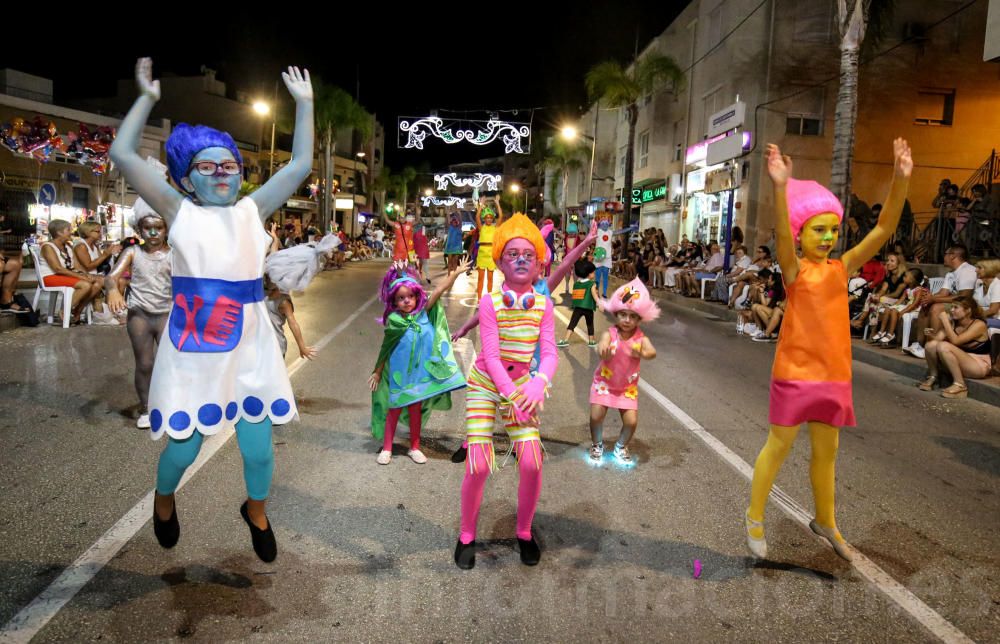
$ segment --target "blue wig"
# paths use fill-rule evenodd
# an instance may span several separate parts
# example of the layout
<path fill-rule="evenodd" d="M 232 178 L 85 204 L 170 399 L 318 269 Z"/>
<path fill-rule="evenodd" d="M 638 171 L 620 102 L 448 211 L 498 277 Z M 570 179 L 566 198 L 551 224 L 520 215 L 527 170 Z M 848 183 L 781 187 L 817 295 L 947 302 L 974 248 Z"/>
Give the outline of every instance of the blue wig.
<path fill-rule="evenodd" d="M 242 165 L 243 161 L 235 142 L 229 134 L 203 125 L 191 126 L 185 123 L 179 123 L 174 128 L 165 145 L 167 155 L 169 175 L 178 187 L 184 189 L 181 181 L 188 173 L 192 161 L 199 152 L 207 148 L 220 147 L 229 150 L 233 155 L 235 160 Z"/>

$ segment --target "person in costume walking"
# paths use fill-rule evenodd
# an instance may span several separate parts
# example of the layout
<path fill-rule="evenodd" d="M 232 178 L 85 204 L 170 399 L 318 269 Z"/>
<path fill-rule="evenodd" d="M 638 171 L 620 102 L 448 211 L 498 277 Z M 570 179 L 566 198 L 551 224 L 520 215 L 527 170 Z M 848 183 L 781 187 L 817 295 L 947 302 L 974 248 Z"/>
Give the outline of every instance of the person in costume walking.
<path fill-rule="evenodd" d="M 175 189 L 136 153 L 144 125 L 160 93 L 159 82 L 152 79 L 152 60 L 139 59 L 135 73 L 140 95 L 122 123 L 109 154 L 128 182 L 168 224 L 172 249 L 172 307 L 166 323 L 167 340 L 159 344 L 151 382 L 149 402 L 152 438 L 169 437 L 158 463 L 153 517 L 154 531 L 161 546 L 171 548 L 181 536 L 175 493 L 184 472 L 196 458 L 205 435 L 235 428 L 248 496 L 239 511 L 249 529 L 255 553 L 266 563 L 277 557 L 276 539 L 265 510 L 274 468 L 271 423 L 282 424 L 298 416 L 288 376 L 268 315 L 263 288 L 264 261 L 270 241 L 262 222 L 294 193 L 311 172 L 314 139 L 313 92 L 308 72 L 291 67 L 281 76 L 296 105 L 292 160 L 252 194 L 239 199 L 243 168 L 241 155 L 231 135 L 208 127 L 177 124 L 166 144 L 169 174 Z"/>
<path fill-rule="evenodd" d="M 576 278 L 573 285 L 572 296 L 572 303 L 573 309 L 565 337 L 556 344 L 560 347 L 568 346 L 573 333 L 581 317 L 586 321 L 588 333 L 588 345 L 593 346 L 597 345 L 594 334 L 594 311 L 597 307 L 598 296 L 596 284 L 594 280 L 595 267 L 593 263 L 587 260 L 580 260 L 575 263 L 574 271 Z"/>
<path fill-rule="evenodd" d="M 483 293 L 484 277 L 486 278 L 486 290 L 489 294 L 493 289 L 493 274 L 497 267 L 494 258 L 493 248 L 495 231 L 503 221 L 504 217 L 499 201 L 493 200 L 498 216 L 495 221 L 494 210 L 490 207 L 485 205 L 485 200 L 481 199 L 477 206 L 475 218 L 478 234 L 478 248 L 475 263 L 478 275 L 477 282 L 477 299 L 481 298 Z"/>
<path fill-rule="evenodd" d="M 642 281 L 637 278 L 615 290 L 610 300 L 598 300 L 602 309 L 614 316 L 616 324 L 602 334 L 597 350 L 601 360 L 594 374 L 590 395 L 590 424 L 592 443 L 590 450 L 590 458 L 598 462 L 604 454 L 603 423 L 609 408 L 619 409 L 622 421 L 622 430 L 614 448 L 614 457 L 629 466 L 634 462 L 627 447 L 637 428 L 638 388 L 641 360 L 650 360 L 656 358 L 656 350 L 640 328 L 640 323 L 653 321 L 660 316 L 660 309 L 652 299 Z"/>
<path fill-rule="evenodd" d="M 524 215 L 516 214 L 497 228 L 492 249 L 494 261 L 499 263 L 505 279 L 500 292 L 484 294 L 479 305 L 481 351 L 469 372 L 466 402 L 466 425 L 469 451 L 461 495 L 461 530 L 454 554 L 455 565 L 465 570 L 475 565 L 476 532 L 479 512 L 487 477 L 497 469 L 493 445 L 493 432 L 496 415 L 500 411 L 517 461 L 520 475 L 516 529 L 522 564 L 535 565 L 540 561 L 541 551 L 530 530 L 541 491 L 543 454 L 538 424 L 538 413 L 558 365 L 554 336 L 554 316 L 552 301 L 532 288 L 542 270 L 546 247 L 538 228 Z M 531 374 L 530 363 L 537 344 L 541 344 L 541 355 L 536 374 Z"/>
<path fill-rule="evenodd" d="M 461 217 L 460 212 L 457 211 L 450 214 L 444 253 L 447 260 L 447 270 L 449 274 L 457 270 L 458 264 L 464 252 L 463 243 L 463 235 Z"/>
<path fill-rule="evenodd" d="M 398 422 L 402 414 L 407 414 L 410 431 L 410 448 L 407 455 L 416 463 L 425 464 L 428 458 L 419 450 L 421 428 L 431 410 L 447 410 L 451 408 L 451 391 L 465 387 L 465 379 L 454 357 L 445 311 L 439 300 L 441 296 L 468 266 L 464 261 L 457 271 L 447 276 L 429 296 L 424 289 L 418 272 L 404 263 L 396 263 L 384 276 L 380 290 L 380 298 L 385 307 L 381 322 L 385 328 L 385 334 L 374 371 L 368 381 L 372 394 L 372 432 L 374 437 L 383 439 L 383 447 L 375 460 L 385 466 L 391 462 L 393 440 Z"/>
<path fill-rule="evenodd" d="M 132 348 L 135 362 L 134 384 L 139 401 L 139 413 L 136 426 L 141 429 L 150 429 L 148 398 L 157 348 L 171 307 L 171 251 L 168 245 L 166 222 L 140 198 L 133 207 L 134 214 L 130 226 L 139 232 L 143 244 L 130 246 L 122 252 L 112 270 L 104 279 L 104 287 L 110 310 L 116 315 L 128 310 L 126 325 Z M 120 290 L 121 279 L 126 272 L 131 274 L 127 303 Z"/>
<path fill-rule="evenodd" d="M 748 546 L 753 554 L 761 559 L 768 555 L 763 523 L 767 500 L 775 479 L 803 423 L 808 423 L 812 447 L 810 469 L 816 516 L 809 526 L 815 533 L 826 538 L 840 557 L 851 561 L 851 551 L 837 527 L 835 517 L 835 466 L 839 440 L 839 426 L 856 426 L 852 395 L 851 345 L 847 287 L 848 277 L 878 252 L 894 233 L 901 215 L 913 166 L 910 148 L 905 139 L 894 140 L 894 172 L 891 186 L 876 227 L 838 260 L 828 257 L 836 244 L 844 211 L 840 202 L 829 190 L 815 182 L 792 179 L 792 161 L 773 144 L 766 149 L 768 172 L 774 185 L 777 241 L 776 253 L 788 298 L 773 366 L 770 388 L 769 436 L 755 463 L 750 502 L 744 518 Z M 796 240 L 800 245 L 802 257 L 796 255 Z"/>

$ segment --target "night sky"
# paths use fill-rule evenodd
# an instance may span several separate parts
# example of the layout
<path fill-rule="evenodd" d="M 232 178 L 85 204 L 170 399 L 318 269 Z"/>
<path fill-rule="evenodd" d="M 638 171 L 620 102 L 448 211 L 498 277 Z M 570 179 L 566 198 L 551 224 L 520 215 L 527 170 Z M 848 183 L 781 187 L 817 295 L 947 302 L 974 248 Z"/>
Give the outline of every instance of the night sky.
<path fill-rule="evenodd" d="M 90 29 L 41 31 L 61 35 L 43 45 L 38 32 L 28 29 L 7 30 L 1 66 L 54 79 L 57 104 L 72 98 L 112 95 L 118 78 L 131 78 L 136 57 L 146 55 L 154 58 L 154 74 L 198 75 L 202 64 L 216 70 L 229 87 L 269 95 L 282 68 L 292 63 L 309 68 L 311 73 L 356 95 L 367 110 L 374 112 L 386 128 L 386 163 L 391 167 L 427 162 L 441 170 L 445 164 L 502 154 L 504 146 L 430 145 L 421 153 L 396 149 L 396 117 L 426 115 L 429 110 L 524 109 L 510 120 L 529 120 L 534 107 L 534 132 L 577 117 L 587 105 L 583 75 L 594 64 L 611 58 L 626 62 L 653 37 L 662 31 L 687 3 L 683 1 L 647 3 L 620 0 L 573 4 L 489 3 L 470 10 L 471 3 L 456 5 L 421 3 L 406 4 L 405 12 L 374 3 L 328 3 L 321 12 L 247 11 L 248 5 L 231 4 L 232 11 L 204 10 L 189 4 L 156 5 L 153 23 L 123 26 L 101 21 L 103 36 L 86 37 Z M 210 29 L 193 24 L 191 16 L 198 15 L 199 25 L 217 24 Z M 114 15 L 115 10 L 102 8 L 101 13 Z"/>

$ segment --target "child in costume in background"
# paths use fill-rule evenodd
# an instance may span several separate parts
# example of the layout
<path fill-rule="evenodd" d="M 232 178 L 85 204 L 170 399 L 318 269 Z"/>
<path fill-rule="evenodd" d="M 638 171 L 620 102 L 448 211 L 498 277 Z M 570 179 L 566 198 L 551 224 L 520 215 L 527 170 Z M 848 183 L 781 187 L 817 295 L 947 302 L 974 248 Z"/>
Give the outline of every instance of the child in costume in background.
<path fill-rule="evenodd" d="M 428 240 L 425 234 L 425 228 L 418 214 L 417 220 L 417 224 L 413 232 L 413 246 L 417 269 L 422 279 L 426 279 L 428 284 L 432 283 L 426 272 L 427 268 L 427 261 L 430 257 Z"/>
<path fill-rule="evenodd" d="M 564 236 L 564 247 L 565 249 L 563 262 L 565 263 L 566 259 L 576 247 L 579 241 L 579 237 L 578 215 L 570 215 L 566 223 L 566 230 Z M 564 293 L 569 294 L 571 276 L 568 272 L 565 277 Z"/>
<path fill-rule="evenodd" d="M 499 215 L 494 226 L 494 211 L 485 205 L 484 200 L 479 201 L 475 217 L 478 234 L 478 249 L 475 263 L 478 275 L 477 284 L 477 300 L 481 298 L 483 293 L 484 277 L 486 277 L 487 285 L 487 292 L 493 292 L 493 274 L 496 269 L 496 265 L 493 255 L 493 240 L 497 226 L 501 225 L 504 218 L 501 206 L 498 201 L 494 200 L 496 211 Z"/>
<path fill-rule="evenodd" d="M 636 430 L 638 421 L 637 410 L 638 384 L 641 361 L 656 358 L 656 350 L 640 328 L 640 322 L 650 322 L 660 316 L 660 310 L 641 281 L 637 278 L 614 292 L 610 300 L 600 300 L 601 309 L 615 316 L 615 325 L 603 333 L 597 349 L 601 359 L 593 378 L 590 394 L 590 424 L 592 440 L 589 457 L 598 461 L 602 458 L 604 450 L 603 435 L 603 423 L 609 408 L 619 409 L 622 421 L 622 430 L 614 448 L 614 456 L 625 464 L 631 464 L 633 460 L 627 447 Z"/>
<path fill-rule="evenodd" d="M 611 213 L 600 211 L 595 216 L 598 230 L 593 259 L 596 269 L 595 273 L 597 286 L 602 298 L 606 298 L 610 274 L 613 263 L 613 254 L 612 249 L 613 237 L 630 231 L 634 228 L 627 228 L 616 231 L 611 230 L 612 218 Z"/>
<path fill-rule="evenodd" d="M 580 260 L 575 263 L 574 271 L 577 278 L 573 286 L 572 295 L 573 311 L 567 329 L 565 337 L 556 344 L 560 347 L 568 346 L 572 335 L 581 317 L 586 321 L 589 339 L 588 346 L 596 346 L 594 334 L 594 311 L 597 307 L 598 293 L 596 284 L 594 280 L 595 267 L 592 262 L 585 260 Z"/>
<path fill-rule="evenodd" d="M 440 297 L 454 282 L 460 271 L 449 274 L 429 296 L 425 293 L 418 272 L 402 263 L 397 263 L 385 274 L 379 295 L 385 307 L 381 322 L 385 328 L 385 335 L 374 370 L 368 381 L 372 394 L 372 432 L 374 437 L 383 439 L 383 447 L 377 457 L 377 463 L 386 465 L 391 461 L 393 440 L 400 415 L 405 412 L 408 416 L 411 443 L 408 455 L 415 463 L 422 464 L 428 460 L 419 448 L 421 426 L 432 409 L 446 410 L 451 408 L 451 391 L 465 387 L 465 379 L 455 360 L 450 341 L 450 333 Z M 463 262 L 458 268 L 463 272 L 468 266 Z"/>
<path fill-rule="evenodd" d="M 449 215 L 449 222 L 446 241 L 444 250 L 444 254 L 447 260 L 447 270 L 449 274 L 456 271 L 460 260 L 464 252 L 463 245 L 463 237 L 461 217 L 459 212 L 454 212 Z"/>
<path fill-rule="evenodd" d="M 394 238 L 394 244 L 392 258 L 395 261 L 401 261 L 405 262 L 415 260 L 413 233 L 413 224 L 415 217 L 411 212 L 407 212 L 401 221 L 398 214 L 390 219 L 384 211 L 381 216 L 384 225 L 393 230 Z"/>
<path fill-rule="evenodd" d="M 551 290 L 557 287 L 573 266 L 586 252 L 595 241 L 597 233 L 596 224 L 592 224 L 591 228 L 586 238 L 569 253 L 558 266 L 556 270 L 551 272 L 548 278 L 539 278 L 535 283 L 534 287 L 536 291 L 551 299 Z M 478 326 L 480 320 L 477 312 L 452 337 L 453 342 L 463 337 L 472 329 Z M 465 461 L 467 453 L 467 442 L 463 442 L 461 446 L 451 457 L 452 462 L 460 463 Z M 535 369 L 540 362 L 540 351 L 541 345 L 537 345 L 532 362 L 532 369 Z M 551 222 L 543 226 L 539 233 L 544 237 L 547 230 L 555 226 Z M 545 263 L 549 268 L 553 260 L 552 254 L 547 253 Z"/>
<path fill-rule="evenodd" d="M 792 161 L 773 144 L 767 147 L 768 172 L 775 187 L 777 258 L 786 287 L 787 303 L 775 356 L 770 387 L 770 434 L 755 463 L 750 503 L 744 518 L 748 546 L 753 554 L 762 559 L 768 554 L 763 525 L 765 507 L 773 482 L 793 443 L 802 423 L 808 423 L 812 443 L 810 473 L 817 517 L 809 524 L 815 533 L 826 538 L 840 557 L 851 561 L 851 552 L 835 523 L 835 465 L 839 439 L 839 426 L 855 426 L 852 396 L 851 346 L 847 288 L 848 276 L 878 252 L 894 233 L 901 215 L 913 166 L 910 149 L 905 139 L 894 140 L 894 176 L 876 227 L 839 259 L 828 258 L 836 244 L 844 211 L 838 198 L 816 182 L 792 179 Z M 802 259 L 796 255 L 795 241 L 801 245 Z"/>
<path fill-rule="evenodd" d="M 136 425 L 140 429 L 150 429 L 148 398 L 157 347 L 171 308 L 171 251 L 167 243 L 167 230 L 165 221 L 140 198 L 133 207 L 134 214 L 130 226 L 140 234 L 143 244 L 127 247 L 120 255 L 114 267 L 104 279 L 104 287 L 109 307 L 116 315 L 127 309 L 128 315 L 126 324 L 135 360 L 134 384 L 139 401 L 139 414 Z M 130 273 L 131 279 L 127 303 L 121 291 L 122 277 Z"/>
<path fill-rule="evenodd" d="M 532 288 L 542 270 L 546 247 L 538 228 L 525 216 L 516 214 L 496 230 L 493 260 L 499 263 L 505 278 L 500 293 L 488 293 L 482 297 L 479 307 L 482 348 L 468 375 L 466 418 L 469 452 L 461 496 L 461 531 L 453 557 L 458 567 L 468 569 L 474 567 L 478 516 L 487 477 L 496 467 L 493 445 L 494 421 L 499 408 L 518 463 L 520 475 L 516 529 L 522 563 L 535 566 L 540 560 L 540 549 L 530 530 L 541 490 L 543 456 L 537 416 L 558 364 L 554 338 L 554 314 L 551 300 Z M 540 342 L 541 356 L 536 375 L 531 375 L 530 364 L 535 348 Z"/>
<path fill-rule="evenodd" d="M 250 195 L 240 198 L 243 164 L 237 145 L 230 135 L 204 126 L 176 125 L 165 145 L 172 187 L 137 152 L 143 129 L 160 92 L 159 83 L 152 80 L 152 60 L 140 58 L 135 69 L 140 95 L 122 123 L 109 154 L 124 177 L 169 226 L 172 251 L 172 308 L 166 324 L 167 341 L 158 346 L 150 388 L 150 421 L 153 438 L 170 437 L 158 463 L 153 518 L 154 533 L 162 547 L 172 548 L 181 536 L 174 494 L 186 469 L 195 461 L 205 436 L 235 427 L 248 497 L 239 510 L 250 531 L 254 552 L 267 563 L 278 555 L 274 533 L 265 511 L 274 467 L 272 423 L 285 423 L 298 416 L 289 378 L 268 318 L 263 289 L 264 261 L 270 241 L 262 222 L 285 203 L 311 173 L 314 140 L 313 93 L 309 75 L 291 67 L 282 76 L 296 107 L 292 160 Z"/>

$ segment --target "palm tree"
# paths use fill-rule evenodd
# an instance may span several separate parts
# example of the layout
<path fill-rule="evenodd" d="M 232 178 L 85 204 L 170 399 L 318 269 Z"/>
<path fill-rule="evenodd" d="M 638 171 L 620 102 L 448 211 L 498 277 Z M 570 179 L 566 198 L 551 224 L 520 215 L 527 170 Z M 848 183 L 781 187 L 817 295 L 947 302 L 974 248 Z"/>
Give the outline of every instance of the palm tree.
<path fill-rule="evenodd" d="M 328 228 L 331 217 L 331 200 L 334 170 L 333 160 L 336 155 L 336 138 L 338 129 L 347 128 L 357 131 L 365 142 L 371 137 L 373 127 L 372 116 L 363 109 L 348 92 L 338 87 L 325 84 L 317 79 L 313 81 L 316 128 L 316 139 L 319 145 L 320 157 L 319 163 L 321 176 L 320 205 L 321 220 L 324 230 Z"/>
<path fill-rule="evenodd" d="M 395 182 L 395 192 L 401 199 L 401 203 L 404 210 L 404 216 L 410 186 L 415 180 L 417 176 L 417 171 L 411 166 L 406 166 L 398 174 L 394 176 Z"/>
<path fill-rule="evenodd" d="M 883 36 L 892 18 L 895 0 L 838 0 L 838 24 L 840 36 L 840 84 L 835 112 L 833 157 L 831 168 L 831 190 L 840 200 L 847 212 L 850 206 L 851 174 L 858 104 L 858 88 L 859 66 L 863 46 L 870 51 Z"/>
<path fill-rule="evenodd" d="M 627 69 L 615 61 L 608 61 L 597 64 L 588 71 L 585 81 L 591 100 L 603 101 L 609 108 L 625 108 L 628 125 L 628 141 L 626 152 L 623 198 L 626 204 L 626 225 L 630 225 L 632 212 L 631 196 L 634 171 L 635 126 L 638 116 L 638 102 L 642 96 L 651 94 L 669 83 L 671 91 L 677 91 L 682 84 L 684 72 L 672 58 L 658 53 L 650 53 L 635 62 Z"/>
<path fill-rule="evenodd" d="M 559 179 L 551 193 L 551 203 L 559 211 L 561 215 L 565 215 L 567 205 L 568 181 L 570 172 L 583 166 L 586 155 L 586 151 L 578 140 L 568 141 L 558 136 L 549 137 L 546 156 L 541 160 L 540 167 L 541 172 L 550 171 L 554 177 L 558 175 Z"/>

